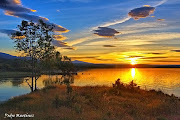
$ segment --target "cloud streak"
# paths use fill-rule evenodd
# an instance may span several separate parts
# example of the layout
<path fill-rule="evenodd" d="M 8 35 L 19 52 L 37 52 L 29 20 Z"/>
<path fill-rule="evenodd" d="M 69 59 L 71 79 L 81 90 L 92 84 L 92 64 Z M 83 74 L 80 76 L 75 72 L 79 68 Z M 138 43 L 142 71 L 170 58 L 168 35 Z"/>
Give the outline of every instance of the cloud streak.
<path fill-rule="evenodd" d="M 55 40 L 51 42 L 53 43 L 52 44 L 57 47 L 63 47 L 64 49 L 75 50 L 75 48 L 71 46 L 68 45 L 68 43 L 60 41 Z"/>
<path fill-rule="evenodd" d="M 36 11 L 29 8 L 27 8 L 23 6 L 22 5 L 20 0 L 1 0 L 0 3 L 0 8 L 7 11 L 18 12 L 34 12 Z"/>
<path fill-rule="evenodd" d="M 180 50 L 172 50 L 170 51 L 176 52 L 180 52 Z"/>
<path fill-rule="evenodd" d="M 111 47 L 109 48 L 113 47 L 117 47 L 113 45 L 103 45 L 103 47 Z"/>
<path fill-rule="evenodd" d="M 126 17 L 120 20 L 115 20 L 112 22 L 108 22 L 101 25 L 99 26 L 103 27 L 107 27 L 119 24 L 123 23 L 131 19 L 131 17 L 127 17 L 129 16 Z M 97 27 L 96 26 L 96 28 L 97 28 Z"/>
<path fill-rule="evenodd" d="M 157 7 L 165 3 L 166 1 L 167 3 L 167 0 L 163 0 L 161 1 L 155 5 L 153 6 L 156 7 Z"/>
<path fill-rule="evenodd" d="M 167 57 L 145 57 L 143 58 L 140 59 L 160 59 L 169 58 Z"/>
<path fill-rule="evenodd" d="M 121 24 L 131 19 L 131 16 L 128 16 L 120 20 L 113 20 L 115 21 L 105 23 L 100 25 L 99 26 L 103 27 L 107 27 L 119 24 Z M 157 7 L 165 3 L 166 1 L 167 3 L 167 0 L 163 0 L 161 1 L 152 7 L 148 5 L 144 5 L 144 7 L 148 8 L 148 7 L 152 9 L 153 10 L 153 7 L 155 11 L 155 7 Z M 92 28 L 94 30 L 95 28 L 96 30 L 98 26 Z M 143 12 L 143 11 L 142 10 L 142 12 Z M 153 12 L 154 12 L 154 11 L 153 11 Z"/>
<path fill-rule="evenodd" d="M 64 47 L 64 49 L 75 50 L 75 48 L 69 45 L 67 44 L 69 43 L 63 42 L 61 41 L 66 39 L 67 38 L 61 35 L 54 35 L 54 37 L 53 35 L 54 39 L 52 43 L 54 46 L 59 47 Z M 20 32 L 16 30 L 14 30 L 0 29 L 0 33 L 3 33 L 8 35 L 12 35 L 14 33 Z M 18 36 L 20 39 L 22 37 L 23 39 L 23 36 Z"/>
<path fill-rule="evenodd" d="M 16 17 L 28 20 L 28 21 L 32 21 L 36 23 L 38 23 L 40 19 L 44 21 L 43 22 L 49 25 L 53 25 L 54 27 L 54 29 L 53 29 L 56 33 L 56 35 L 54 37 L 55 41 L 54 39 L 53 44 L 57 46 L 58 47 L 64 47 L 70 49 L 74 49 L 74 48 L 68 45 L 67 44 L 67 43 L 61 41 L 66 39 L 68 39 L 60 34 L 63 33 L 69 32 L 69 30 L 61 26 L 54 23 L 51 23 L 47 18 L 39 16 L 29 14 L 27 13 L 34 12 L 36 11 L 29 8 L 24 7 L 21 2 L 21 0 L 1 0 L 0 3 L 0 9 L 6 10 L 5 11 L 5 15 Z M 5 34 L 9 35 L 18 31 L 13 30 L 0 30 L 1 33 L 5 33 Z"/>
<path fill-rule="evenodd" d="M 25 13 L 18 13 L 6 11 L 6 13 L 4 14 L 11 16 L 22 18 L 24 19 L 38 23 L 40 19 L 44 21 L 42 22 L 44 22 L 49 25 L 53 25 L 54 26 L 54 30 L 57 32 L 60 32 L 65 33 L 69 31 L 70 30 L 66 30 L 68 29 L 62 27 L 62 26 L 49 22 L 49 20 L 47 18 L 39 16 L 27 14 Z"/>

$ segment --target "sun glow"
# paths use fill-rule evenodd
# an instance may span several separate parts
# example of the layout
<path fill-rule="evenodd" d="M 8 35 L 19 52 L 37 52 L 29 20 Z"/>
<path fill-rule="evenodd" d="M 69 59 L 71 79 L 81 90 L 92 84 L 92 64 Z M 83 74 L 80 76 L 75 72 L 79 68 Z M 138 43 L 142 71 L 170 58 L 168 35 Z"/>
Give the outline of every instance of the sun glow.
<path fill-rule="evenodd" d="M 136 65 L 137 64 L 137 60 L 136 62 L 137 58 L 130 58 L 131 65 Z"/>

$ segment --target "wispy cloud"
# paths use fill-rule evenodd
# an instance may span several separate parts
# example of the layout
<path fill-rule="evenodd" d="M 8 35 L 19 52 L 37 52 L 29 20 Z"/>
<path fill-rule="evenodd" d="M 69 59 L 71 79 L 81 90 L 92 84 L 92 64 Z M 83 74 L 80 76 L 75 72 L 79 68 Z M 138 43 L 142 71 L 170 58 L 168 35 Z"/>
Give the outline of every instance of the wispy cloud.
<path fill-rule="evenodd" d="M 93 36 L 86 36 L 88 37 L 77 38 L 79 39 L 72 40 L 68 42 L 70 45 L 74 46 L 83 42 L 88 41 L 93 39 L 97 39 L 99 37 Z"/>
<path fill-rule="evenodd" d="M 103 47 L 115 47 L 117 46 L 111 45 L 103 45 Z"/>
<path fill-rule="evenodd" d="M 21 1 L 19 0 L 1 0 L 0 3 L 0 8 L 7 11 L 18 12 L 34 12 L 36 11 L 29 8 L 22 6 Z"/>
<path fill-rule="evenodd" d="M 116 40 L 112 42 L 114 46 L 115 45 L 123 45 L 127 46 L 128 44 L 128 46 L 137 45 L 142 45 L 159 44 L 164 42 L 164 41 L 176 39 L 180 39 L 180 34 L 178 33 L 156 33 L 152 34 L 146 34 L 142 35 L 142 34 L 131 35 L 121 36 L 120 40 Z M 107 39 L 102 39 L 101 41 L 91 40 L 88 41 L 87 40 L 86 45 L 103 45 L 109 43 L 109 40 Z"/>
<path fill-rule="evenodd" d="M 61 32 L 65 33 L 69 31 L 70 30 L 68 30 L 65 28 L 59 25 L 49 22 L 49 20 L 47 18 L 39 16 L 27 14 L 25 13 L 19 13 L 6 11 L 6 13 L 5 14 L 10 16 L 19 17 L 30 21 L 37 22 L 35 23 L 39 22 L 40 19 L 44 21 L 46 24 L 53 25 L 54 26 L 54 30 L 57 32 Z"/>
<path fill-rule="evenodd" d="M 91 28 L 94 29 L 100 26 L 103 27 L 107 27 L 119 24 L 123 23 L 131 19 L 131 17 L 128 17 L 128 16 L 120 20 L 115 20 L 111 22 L 107 22 L 100 25 L 96 27 Z"/>
<path fill-rule="evenodd" d="M 168 63 L 179 63 L 180 61 L 178 60 L 153 60 L 155 61 L 151 61 L 154 62 L 166 63 L 170 64 Z"/>
<path fill-rule="evenodd" d="M 116 25 L 124 23 L 129 20 L 130 20 L 132 16 L 130 16 L 126 15 L 128 16 L 122 19 L 118 20 L 116 20 L 112 21 L 103 23 L 97 26 L 91 28 L 90 31 L 95 30 L 96 34 L 95 32 L 95 34 L 102 36 L 110 36 L 108 35 L 110 34 L 106 35 L 107 31 L 104 35 L 104 32 L 103 35 L 101 31 L 99 34 L 99 30 L 97 33 L 96 31 L 98 28 L 99 27 L 103 27 L 118 26 Z M 86 36 L 88 37 L 80 38 L 81 39 L 72 40 L 72 43 L 76 43 L 74 45 L 82 43 L 90 41 L 89 42 L 96 40 L 94 39 L 98 39 L 97 38 L 89 36 L 90 37 Z M 144 9 L 139 12 L 146 13 L 147 13 L 145 17 L 149 16 L 150 14 L 154 12 L 155 8 L 153 7 L 147 6 L 142 8 Z M 142 32 L 146 29 L 141 29 L 143 30 L 136 30 L 134 31 L 130 30 L 131 33 L 136 33 L 139 32 L 137 31 Z M 156 6 L 158 6 L 164 3 L 164 2 L 161 1 L 157 3 Z M 130 31 L 126 31 L 126 33 L 123 32 L 122 33 L 122 34 L 126 34 Z M 144 44 L 147 43 L 151 43 L 149 42 L 145 42 L 144 40 Z M 112 36 L 114 36 L 114 34 L 109 35 Z M 146 28 L 147 26 L 149 24 L 146 24 Z M 140 25 L 143 26 L 144 28 L 144 25 Z M 150 25 L 149 25 L 149 26 L 153 27 Z"/>
<path fill-rule="evenodd" d="M 151 53 L 144 53 L 147 54 L 158 55 L 162 55 L 166 53 L 163 53 L 153 52 Z"/>
<path fill-rule="evenodd" d="M 68 44 L 68 43 L 60 41 L 58 41 L 54 40 L 53 42 L 52 40 L 53 45 L 57 47 L 62 47 L 66 49 L 73 50 L 77 49 L 73 47 L 69 45 Z"/>
<path fill-rule="evenodd" d="M 109 22 L 104 23 L 92 28 L 92 30 L 96 29 L 100 26 L 101 27 L 107 27 L 119 24 L 123 23 L 131 19 L 132 16 L 130 16 L 132 15 L 128 16 L 122 19 L 118 20 L 116 20 Z M 159 2 L 152 7 L 149 6 L 149 8 L 146 6 L 147 7 L 142 7 L 143 9 L 139 11 L 144 14 L 144 13 L 146 13 L 146 18 L 148 16 L 150 15 L 148 14 L 152 14 L 154 12 L 155 8 L 156 7 L 157 7 L 165 3 L 167 0 L 163 0 Z M 151 10 L 146 10 L 149 9 L 150 9 Z M 141 16 L 139 15 L 138 15 L 139 17 Z M 137 14 L 137 9 L 136 12 Z M 144 16 L 145 16 L 145 15 L 142 15 Z"/>
<path fill-rule="evenodd" d="M 144 57 L 142 58 L 140 59 L 160 59 L 169 58 L 167 57 Z"/>
<path fill-rule="evenodd" d="M 180 50 L 172 50 L 170 51 L 176 52 L 180 52 Z"/>
<path fill-rule="evenodd" d="M 55 31 L 57 35 L 54 36 L 54 39 L 53 44 L 59 47 L 64 47 L 69 49 L 73 49 L 74 48 L 68 45 L 67 44 L 67 43 L 61 41 L 66 39 L 66 37 L 62 36 L 61 33 L 65 33 L 69 31 L 69 30 L 61 26 L 54 23 L 51 23 L 47 18 L 43 17 L 30 14 L 27 13 L 32 12 L 36 12 L 36 11 L 29 8 L 23 6 L 21 2 L 21 0 L 1 0 L 0 3 L 0 9 L 6 10 L 5 11 L 5 15 L 12 16 L 24 19 L 38 23 L 40 19 L 44 21 L 45 23 L 49 25 L 53 25 L 54 27 L 54 31 Z M 0 30 L 1 33 L 9 34 L 8 35 L 13 33 L 17 31 L 11 30 Z"/>
<path fill-rule="evenodd" d="M 163 4 L 169 0 L 163 0 L 161 1 L 155 5 L 153 6 L 156 7 L 157 7 Z"/>
<path fill-rule="evenodd" d="M 62 35 L 55 35 L 53 36 L 55 40 L 56 39 L 58 41 L 66 40 L 68 38 Z"/>

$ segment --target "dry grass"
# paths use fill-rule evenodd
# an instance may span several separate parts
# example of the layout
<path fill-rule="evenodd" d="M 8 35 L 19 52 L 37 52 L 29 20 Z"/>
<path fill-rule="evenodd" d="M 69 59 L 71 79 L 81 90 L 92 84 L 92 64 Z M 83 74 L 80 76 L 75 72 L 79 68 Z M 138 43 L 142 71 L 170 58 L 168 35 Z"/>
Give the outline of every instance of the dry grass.
<path fill-rule="evenodd" d="M 159 92 L 151 90 L 152 91 L 147 91 L 138 89 L 136 90 L 132 90 L 125 88 L 121 89 L 106 87 L 105 86 L 99 87 L 93 87 L 89 86 L 83 87 L 73 87 L 73 93 L 70 95 L 66 95 L 66 86 L 51 86 L 41 90 L 22 96 L 14 98 L 10 100 L 5 103 L 0 105 L 0 119 L 4 117 L 4 113 L 24 113 L 35 114 L 35 118 L 32 120 L 180 120 L 180 101 L 177 97 L 167 95 L 159 91 Z"/>

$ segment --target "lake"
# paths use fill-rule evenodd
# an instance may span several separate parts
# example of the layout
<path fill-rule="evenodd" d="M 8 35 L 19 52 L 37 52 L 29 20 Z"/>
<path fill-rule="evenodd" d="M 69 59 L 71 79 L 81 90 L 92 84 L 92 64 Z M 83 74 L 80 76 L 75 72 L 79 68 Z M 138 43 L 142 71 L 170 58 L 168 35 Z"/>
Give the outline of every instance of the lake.
<path fill-rule="evenodd" d="M 173 94 L 179 97 L 180 97 L 180 68 L 108 68 L 104 69 L 90 69 L 79 72 L 78 74 L 73 77 L 75 82 L 71 85 L 80 86 L 85 86 L 90 85 L 95 86 L 99 85 L 100 86 L 104 85 L 108 86 L 112 86 L 112 82 L 113 84 L 119 77 L 123 83 L 128 83 L 133 80 L 137 83 L 138 86 L 141 86 L 142 89 L 152 89 L 161 90 L 166 93 L 169 94 Z M 24 80 L 28 78 L 0 78 L 0 100 L 1 102 L 9 99 L 15 96 L 22 95 L 30 92 L 30 90 L 26 82 Z M 59 76 L 55 75 L 51 76 L 47 75 L 42 75 L 38 80 L 37 82 L 38 88 L 42 88 L 47 85 L 52 83 L 61 77 L 59 74 Z"/>

